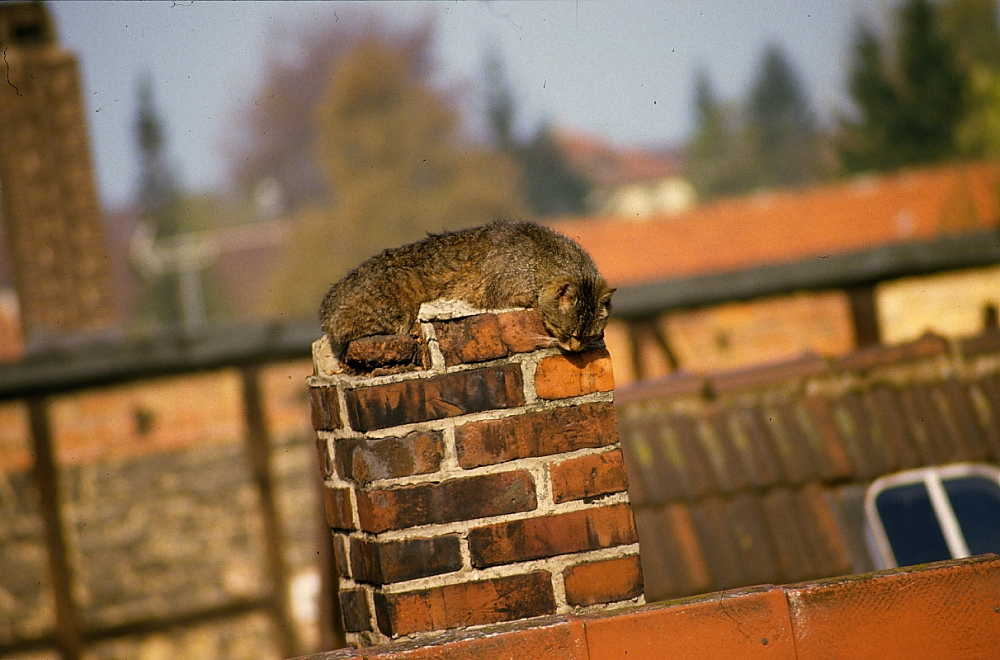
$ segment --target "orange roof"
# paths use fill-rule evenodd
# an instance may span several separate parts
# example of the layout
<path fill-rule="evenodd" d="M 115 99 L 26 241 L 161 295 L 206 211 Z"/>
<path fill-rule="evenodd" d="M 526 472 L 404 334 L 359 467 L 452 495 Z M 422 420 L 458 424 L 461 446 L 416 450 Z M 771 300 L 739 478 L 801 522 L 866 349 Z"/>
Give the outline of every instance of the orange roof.
<path fill-rule="evenodd" d="M 554 133 L 556 141 L 571 169 L 598 188 L 612 188 L 630 183 L 655 181 L 667 178 L 683 176 L 683 163 L 679 150 L 664 148 L 649 148 L 637 146 L 623 147 L 611 144 L 602 138 L 559 126 Z"/>
<path fill-rule="evenodd" d="M 1000 187 L 1000 162 L 979 162 L 908 171 L 885 177 L 867 175 L 803 190 L 765 193 L 707 203 L 677 215 L 658 215 L 637 220 L 623 217 L 567 218 L 548 222 L 551 227 L 575 239 L 592 255 L 602 273 L 614 285 L 625 285 L 736 270 L 765 264 L 822 257 L 906 241 L 930 239 L 940 235 L 978 231 L 998 224 L 998 191 Z"/>

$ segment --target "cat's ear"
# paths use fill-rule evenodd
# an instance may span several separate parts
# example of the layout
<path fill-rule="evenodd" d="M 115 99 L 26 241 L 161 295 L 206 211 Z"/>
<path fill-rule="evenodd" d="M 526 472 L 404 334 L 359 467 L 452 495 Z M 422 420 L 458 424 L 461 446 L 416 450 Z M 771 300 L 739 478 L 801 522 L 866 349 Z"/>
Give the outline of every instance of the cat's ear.
<path fill-rule="evenodd" d="M 556 298 L 559 309 L 563 312 L 568 312 L 574 308 L 576 304 L 578 294 L 577 287 L 571 282 L 561 282 L 556 289 Z"/>

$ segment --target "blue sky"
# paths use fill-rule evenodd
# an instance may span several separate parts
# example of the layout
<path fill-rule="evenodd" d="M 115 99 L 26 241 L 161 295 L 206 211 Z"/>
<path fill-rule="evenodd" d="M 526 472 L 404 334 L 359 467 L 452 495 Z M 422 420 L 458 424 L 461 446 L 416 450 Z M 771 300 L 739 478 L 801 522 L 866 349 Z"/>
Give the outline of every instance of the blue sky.
<path fill-rule="evenodd" d="M 474 91 L 480 83 L 486 44 L 498 45 L 523 113 L 521 130 L 529 130 L 545 118 L 625 144 L 679 144 L 691 129 L 693 77 L 697 66 L 707 69 L 721 98 L 742 97 L 752 82 L 765 45 L 780 42 L 797 68 L 818 115 L 846 106 L 845 77 L 850 57 L 850 43 L 859 16 L 879 23 L 896 3 L 890 0 L 706 0 L 631 1 L 407 2 L 358 3 L 402 25 L 430 14 L 436 18 L 438 40 L 436 52 L 442 83 Z M 135 190 L 137 157 L 133 137 L 137 80 L 146 71 L 153 77 L 155 97 L 165 122 L 171 158 L 186 188 L 195 192 L 223 185 L 227 168 L 222 143 L 234 130 L 232 116 L 241 104 L 251 103 L 269 41 L 324 19 L 352 20 L 358 9 L 342 2 L 61 2 L 51 3 L 61 42 L 80 58 L 98 184 L 104 204 L 113 207 L 127 203 Z"/>

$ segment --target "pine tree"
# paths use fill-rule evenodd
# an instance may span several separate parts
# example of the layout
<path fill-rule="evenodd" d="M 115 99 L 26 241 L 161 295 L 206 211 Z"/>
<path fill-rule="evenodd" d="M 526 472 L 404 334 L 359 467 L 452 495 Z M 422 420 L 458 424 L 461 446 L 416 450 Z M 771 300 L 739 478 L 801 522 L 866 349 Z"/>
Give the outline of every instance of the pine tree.
<path fill-rule="evenodd" d="M 181 231 L 181 193 L 168 159 L 162 121 L 154 103 L 151 79 L 147 76 L 141 79 L 138 86 L 138 108 L 135 128 L 140 157 L 138 191 L 139 221 L 149 227 L 154 239 L 172 236 Z M 178 326 L 183 320 L 180 283 L 176 272 L 155 273 L 144 270 L 144 264 L 135 264 L 143 278 L 143 289 L 138 296 L 139 306 L 136 316 L 139 327 L 147 329 L 157 326 Z"/>
<path fill-rule="evenodd" d="M 889 61 L 879 40 L 867 26 L 861 26 L 857 35 L 849 89 L 859 113 L 855 120 L 844 119 L 841 123 L 841 155 L 844 167 L 849 172 L 868 170 L 889 170 L 911 165 L 938 162 L 956 154 L 956 131 L 968 112 L 968 73 L 959 63 L 954 47 L 939 28 L 934 6 L 927 0 L 907 0 L 897 11 L 897 33 L 893 47 L 894 61 Z"/>
<path fill-rule="evenodd" d="M 545 121 L 527 141 L 519 140 L 514 133 L 516 110 L 515 97 L 496 48 L 492 47 L 488 52 L 485 65 L 486 99 L 486 115 L 493 141 L 499 149 L 517 162 L 521 169 L 521 192 L 532 212 L 538 216 L 584 213 L 587 209 L 586 200 L 591 187 L 584 178 L 572 170 L 561 151 L 553 128 Z"/>
<path fill-rule="evenodd" d="M 747 110 L 747 120 L 753 141 L 758 174 L 758 186 L 765 187 L 799 185 L 813 181 L 818 177 L 820 168 L 818 157 L 818 137 L 813 116 L 800 81 L 785 53 L 780 47 L 772 45 L 766 49 L 761 68 L 750 95 Z"/>

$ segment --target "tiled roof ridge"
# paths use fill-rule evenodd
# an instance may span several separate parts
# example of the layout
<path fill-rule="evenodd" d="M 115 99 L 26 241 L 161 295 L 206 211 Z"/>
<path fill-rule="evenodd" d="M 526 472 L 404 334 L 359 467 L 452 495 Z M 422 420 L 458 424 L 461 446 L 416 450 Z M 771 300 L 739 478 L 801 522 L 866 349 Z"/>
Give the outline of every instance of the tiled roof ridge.
<path fill-rule="evenodd" d="M 970 369 L 970 363 L 983 356 L 1000 352 L 1000 330 L 989 329 L 976 335 L 957 339 L 950 339 L 928 332 L 913 341 L 890 345 L 881 344 L 859 348 L 842 356 L 825 357 L 809 350 L 793 358 L 761 363 L 746 367 L 703 374 L 679 371 L 660 378 L 639 381 L 616 389 L 616 402 L 629 403 L 657 398 L 699 395 L 707 400 L 726 395 L 771 389 L 805 391 L 809 383 L 839 375 L 838 383 L 853 383 L 871 377 L 875 372 L 927 361 L 936 361 L 947 367 L 955 375 Z M 883 374 L 877 373 L 874 378 L 881 378 Z"/>
<path fill-rule="evenodd" d="M 884 246 L 978 232 L 997 226 L 1000 208 L 995 192 L 1000 175 L 1000 163 L 986 160 L 956 163 L 874 177 L 866 176 L 820 184 L 812 187 L 716 200 L 694 206 L 680 214 L 644 216 L 641 221 L 625 216 L 564 217 L 547 219 L 547 224 L 578 241 L 590 253 L 606 278 L 617 286 L 623 286 L 741 270 L 757 266 L 823 258 Z"/>

